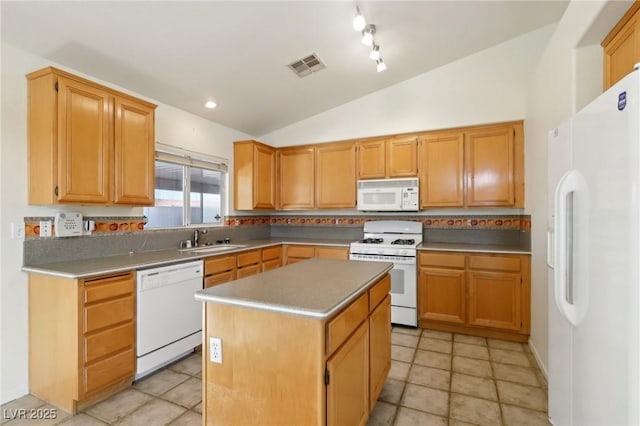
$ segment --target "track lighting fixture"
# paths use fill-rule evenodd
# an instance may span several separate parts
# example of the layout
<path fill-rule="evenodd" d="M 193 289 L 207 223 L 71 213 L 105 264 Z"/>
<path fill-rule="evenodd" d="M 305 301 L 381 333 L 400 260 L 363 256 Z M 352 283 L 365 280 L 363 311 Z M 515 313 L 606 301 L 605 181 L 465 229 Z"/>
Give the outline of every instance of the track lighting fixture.
<path fill-rule="evenodd" d="M 361 14 L 358 6 L 356 6 L 356 14 L 353 19 L 353 26 L 354 30 L 359 31 L 361 31 L 365 28 L 366 24 L 365 18 Z"/>
<path fill-rule="evenodd" d="M 364 45 L 368 46 L 372 46 L 373 42 L 373 37 L 375 33 L 376 29 L 375 25 L 371 24 L 368 24 L 362 32 L 362 38 L 361 40 Z"/>
<path fill-rule="evenodd" d="M 369 58 L 373 60 L 377 60 L 380 58 L 380 54 L 379 47 L 377 44 L 373 43 L 371 53 L 370 51 Z"/>
<path fill-rule="evenodd" d="M 354 30 L 360 31 L 362 35 L 361 41 L 364 45 L 372 47 L 369 56 L 370 59 L 376 61 L 376 66 L 377 72 L 383 72 L 387 67 L 380 55 L 380 46 L 374 42 L 374 36 L 376 33 L 376 26 L 373 24 L 367 24 L 365 19 L 357 5 L 356 6 L 356 13 L 352 22 Z"/>

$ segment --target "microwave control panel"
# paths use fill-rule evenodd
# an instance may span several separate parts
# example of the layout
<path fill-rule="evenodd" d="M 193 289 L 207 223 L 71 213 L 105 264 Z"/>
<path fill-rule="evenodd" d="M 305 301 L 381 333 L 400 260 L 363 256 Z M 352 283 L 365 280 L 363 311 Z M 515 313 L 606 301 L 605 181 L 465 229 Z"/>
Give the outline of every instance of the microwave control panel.
<path fill-rule="evenodd" d="M 418 189 L 413 187 L 409 188 L 403 188 L 402 193 L 402 209 L 413 209 L 418 210 Z"/>

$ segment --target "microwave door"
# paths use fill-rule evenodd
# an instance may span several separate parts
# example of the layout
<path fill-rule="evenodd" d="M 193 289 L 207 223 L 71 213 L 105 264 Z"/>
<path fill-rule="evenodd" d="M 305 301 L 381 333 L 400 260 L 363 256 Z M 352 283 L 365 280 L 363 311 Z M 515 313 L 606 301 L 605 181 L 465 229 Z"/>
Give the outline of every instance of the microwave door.
<path fill-rule="evenodd" d="M 386 189 L 374 189 L 361 191 L 359 199 L 360 204 L 359 208 L 362 210 L 375 210 L 379 211 L 388 210 L 400 210 L 401 206 L 401 192 L 399 188 L 390 188 Z"/>

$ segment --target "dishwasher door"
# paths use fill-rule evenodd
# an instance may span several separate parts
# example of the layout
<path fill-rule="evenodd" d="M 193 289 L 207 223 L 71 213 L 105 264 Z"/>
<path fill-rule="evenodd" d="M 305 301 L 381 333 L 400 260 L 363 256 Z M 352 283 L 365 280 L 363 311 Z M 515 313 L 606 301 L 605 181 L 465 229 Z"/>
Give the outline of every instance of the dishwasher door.
<path fill-rule="evenodd" d="M 203 262 L 197 261 L 137 271 L 137 372 L 136 379 L 166 364 L 201 343 L 202 315 L 202 304 L 194 299 L 194 293 L 203 289 Z"/>

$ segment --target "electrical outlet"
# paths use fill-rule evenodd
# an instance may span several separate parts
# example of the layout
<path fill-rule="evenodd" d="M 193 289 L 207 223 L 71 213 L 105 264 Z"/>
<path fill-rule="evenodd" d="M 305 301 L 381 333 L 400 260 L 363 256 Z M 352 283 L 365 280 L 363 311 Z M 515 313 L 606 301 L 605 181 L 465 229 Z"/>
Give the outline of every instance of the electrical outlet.
<path fill-rule="evenodd" d="M 51 237 L 52 235 L 52 222 L 50 221 L 40 221 L 40 231 L 39 236 L 42 237 Z"/>
<path fill-rule="evenodd" d="M 222 342 L 220 338 L 210 337 L 210 361 L 215 363 L 222 364 Z"/>
<path fill-rule="evenodd" d="M 11 238 L 14 239 L 24 239 L 25 237 L 25 226 L 24 222 L 18 223 L 11 222 Z"/>

